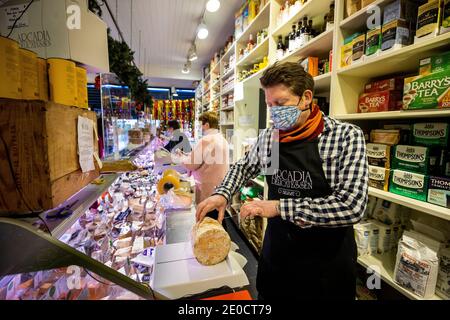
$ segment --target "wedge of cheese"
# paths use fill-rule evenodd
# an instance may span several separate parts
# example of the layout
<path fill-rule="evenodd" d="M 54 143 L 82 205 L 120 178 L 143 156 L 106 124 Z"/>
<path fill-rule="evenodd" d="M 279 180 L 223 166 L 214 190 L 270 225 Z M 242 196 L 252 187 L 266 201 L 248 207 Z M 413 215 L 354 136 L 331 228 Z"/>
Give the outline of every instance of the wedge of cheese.
<path fill-rule="evenodd" d="M 225 260 L 230 250 L 231 244 L 231 240 L 228 234 L 218 221 L 207 217 L 202 221 L 196 224 L 193 228 L 191 236 L 191 240 L 193 248 L 193 252 L 198 262 L 204 265 L 209 266 L 215 265 Z"/>

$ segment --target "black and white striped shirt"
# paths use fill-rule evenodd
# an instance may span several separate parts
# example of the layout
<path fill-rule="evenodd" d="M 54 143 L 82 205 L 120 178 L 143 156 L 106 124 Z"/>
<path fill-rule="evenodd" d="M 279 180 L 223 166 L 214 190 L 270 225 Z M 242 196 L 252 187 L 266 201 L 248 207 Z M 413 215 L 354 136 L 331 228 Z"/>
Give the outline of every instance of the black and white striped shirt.
<path fill-rule="evenodd" d="M 294 223 L 301 227 L 341 227 L 356 224 L 361 220 L 367 204 L 368 194 L 368 164 L 366 154 L 366 147 L 364 135 L 361 129 L 353 125 L 335 120 L 324 115 L 324 131 L 319 137 L 319 151 L 325 176 L 332 190 L 332 194 L 328 197 L 315 199 L 307 198 L 288 198 L 280 200 L 281 218 Z M 274 151 L 278 133 L 273 128 L 263 130 L 259 136 L 256 143 L 244 157 L 233 165 L 220 186 L 216 189 L 215 193 L 223 196 L 228 200 L 250 180 L 261 174 L 267 174 L 268 159 L 273 156 Z M 283 143 L 279 143 L 279 148 L 283 148 Z"/>

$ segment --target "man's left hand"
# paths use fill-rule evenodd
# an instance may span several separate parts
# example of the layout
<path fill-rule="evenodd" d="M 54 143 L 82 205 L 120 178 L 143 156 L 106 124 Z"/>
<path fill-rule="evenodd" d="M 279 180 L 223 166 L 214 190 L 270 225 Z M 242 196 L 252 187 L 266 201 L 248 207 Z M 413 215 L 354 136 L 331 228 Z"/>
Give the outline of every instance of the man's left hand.
<path fill-rule="evenodd" d="M 242 219 L 249 217 L 253 217 L 257 216 L 267 218 L 271 218 L 275 217 L 279 215 L 277 208 L 279 201 L 253 201 L 245 204 L 241 207 L 240 211 L 240 215 Z"/>

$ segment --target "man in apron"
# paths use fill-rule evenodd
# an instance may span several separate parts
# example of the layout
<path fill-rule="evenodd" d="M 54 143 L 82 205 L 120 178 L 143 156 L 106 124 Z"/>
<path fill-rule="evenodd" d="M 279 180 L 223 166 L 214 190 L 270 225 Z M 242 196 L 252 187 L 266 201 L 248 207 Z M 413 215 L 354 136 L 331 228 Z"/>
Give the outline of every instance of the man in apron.
<path fill-rule="evenodd" d="M 269 189 L 269 201 L 254 201 L 243 206 L 240 211 L 241 218 L 258 216 L 269 218 L 258 268 L 257 287 L 261 299 L 319 299 L 354 300 L 356 291 L 356 265 L 357 253 L 353 230 L 353 225 L 359 222 L 366 208 L 368 195 L 368 168 L 364 135 L 358 127 L 326 117 L 313 102 L 314 79 L 297 62 L 272 65 L 265 73 L 261 79 L 274 128 L 265 129 L 259 136 L 257 142 L 245 157 L 233 165 L 214 195 L 197 206 L 197 220 L 201 220 L 212 210 L 219 210 L 219 222 L 223 219 L 226 206 L 235 192 L 259 174 L 265 174 Z"/>

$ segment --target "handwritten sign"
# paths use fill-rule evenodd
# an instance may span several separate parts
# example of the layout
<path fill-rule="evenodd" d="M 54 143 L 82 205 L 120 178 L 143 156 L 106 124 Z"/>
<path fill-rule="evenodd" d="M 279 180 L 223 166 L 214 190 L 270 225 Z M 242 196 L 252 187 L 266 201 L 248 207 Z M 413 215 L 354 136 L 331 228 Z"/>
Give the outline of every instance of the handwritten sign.
<path fill-rule="evenodd" d="M 93 124 L 92 120 L 79 116 L 78 119 L 78 147 L 79 161 L 81 169 L 83 173 L 91 171 L 95 169 L 94 160 L 94 155 Z"/>

